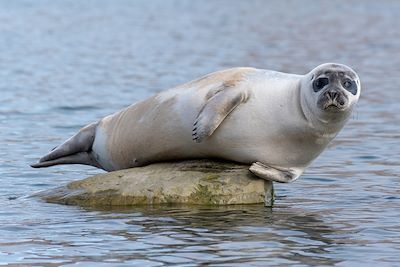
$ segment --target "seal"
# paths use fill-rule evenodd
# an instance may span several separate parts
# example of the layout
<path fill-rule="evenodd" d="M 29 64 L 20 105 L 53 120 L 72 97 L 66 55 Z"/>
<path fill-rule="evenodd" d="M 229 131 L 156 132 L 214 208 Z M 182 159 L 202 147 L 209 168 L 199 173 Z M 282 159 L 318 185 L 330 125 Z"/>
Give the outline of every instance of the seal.
<path fill-rule="evenodd" d="M 114 114 L 106 117 L 81 129 L 78 133 L 40 159 L 38 163 L 31 165 L 36 168 L 64 164 L 83 164 L 90 165 L 110 171 L 141 166 L 156 162 L 183 159 L 218 158 L 251 165 L 249 171 L 264 179 L 280 182 L 291 182 L 298 178 L 309 164 L 320 154 L 344 126 L 359 98 L 361 86 L 358 75 L 349 67 L 341 64 L 327 63 L 321 65 L 304 75 L 299 75 L 252 68 L 234 68 L 213 73 L 169 90 L 159 93 Z"/>

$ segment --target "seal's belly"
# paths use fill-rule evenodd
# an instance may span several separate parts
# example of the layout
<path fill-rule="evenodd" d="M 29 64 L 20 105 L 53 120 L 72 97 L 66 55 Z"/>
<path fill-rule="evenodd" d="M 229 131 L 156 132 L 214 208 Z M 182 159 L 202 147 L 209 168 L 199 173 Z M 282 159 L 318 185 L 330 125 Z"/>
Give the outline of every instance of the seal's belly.
<path fill-rule="evenodd" d="M 304 168 L 321 153 L 324 147 L 317 145 L 311 140 L 294 140 L 289 136 L 281 136 L 277 138 L 270 137 L 263 140 L 257 140 L 257 135 L 250 135 L 230 136 L 223 139 L 224 131 L 220 131 L 218 135 L 215 135 L 203 143 L 199 144 L 195 143 L 190 137 L 190 132 L 187 132 L 185 127 L 177 127 L 175 132 L 165 128 L 165 135 L 142 135 L 140 140 L 133 138 L 129 143 L 122 139 L 110 137 L 112 141 L 111 149 L 106 149 L 107 140 L 102 130 L 98 130 L 93 148 L 96 153 L 98 162 L 107 170 L 116 170 L 146 165 L 155 162 L 179 159 L 200 158 L 207 158 L 214 157 L 249 164 L 259 161 L 268 165 L 291 168 L 295 167 Z"/>
<path fill-rule="evenodd" d="M 140 108 L 136 108 L 132 111 L 114 115 L 110 118 L 106 118 L 99 125 L 93 147 L 97 161 L 107 170 L 116 170 L 146 165 L 155 162 L 179 159 L 198 158 L 207 158 L 214 157 L 249 164 L 257 161 L 274 166 L 287 167 L 305 167 L 323 151 L 324 147 L 316 143 L 315 137 L 299 131 L 292 127 L 292 129 L 281 123 L 282 127 L 266 127 L 260 124 L 273 123 L 241 116 L 241 114 L 252 114 L 246 110 L 238 110 L 223 122 L 211 137 L 199 144 L 194 142 L 191 135 L 192 124 L 200 107 L 190 109 L 186 109 L 185 120 L 180 119 L 180 114 L 172 111 L 166 112 L 160 107 L 155 107 L 145 113 L 141 112 Z"/>
<path fill-rule="evenodd" d="M 244 137 L 237 141 L 237 145 L 232 145 L 234 140 L 228 143 L 222 142 L 214 146 L 215 149 L 210 154 L 216 157 L 243 163 L 251 164 L 257 161 L 269 166 L 294 169 L 295 168 L 302 169 L 306 168 L 324 149 L 326 147 L 316 144 L 311 140 L 305 142 L 301 142 L 287 138 L 286 140 L 279 138 L 278 139 L 272 138 L 264 140 L 264 142 L 255 143 L 243 136 Z"/>

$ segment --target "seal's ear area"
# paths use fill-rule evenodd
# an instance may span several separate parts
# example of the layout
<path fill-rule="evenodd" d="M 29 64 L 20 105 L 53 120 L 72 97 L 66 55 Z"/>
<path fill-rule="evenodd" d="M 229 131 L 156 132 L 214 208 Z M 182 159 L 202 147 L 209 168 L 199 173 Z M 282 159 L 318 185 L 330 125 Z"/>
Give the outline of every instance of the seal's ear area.
<path fill-rule="evenodd" d="M 226 117 L 240 104 L 247 101 L 248 97 L 247 91 L 239 88 L 228 88 L 221 91 L 219 91 L 213 96 L 204 104 L 197 117 L 195 121 L 193 126 L 192 137 L 195 142 L 200 143 L 205 139 L 213 134 L 213 133 Z"/>

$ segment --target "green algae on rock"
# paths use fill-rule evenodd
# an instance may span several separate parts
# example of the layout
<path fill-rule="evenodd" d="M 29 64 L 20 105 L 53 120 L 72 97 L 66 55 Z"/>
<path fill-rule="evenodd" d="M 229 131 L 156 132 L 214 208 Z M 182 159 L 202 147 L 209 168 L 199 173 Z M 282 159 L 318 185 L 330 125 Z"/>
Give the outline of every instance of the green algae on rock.
<path fill-rule="evenodd" d="M 35 195 L 51 203 L 55 203 L 86 206 L 119 206 L 153 204 L 190 204 L 213 205 L 248 204 L 265 203 L 266 206 L 272 206 L 274 197 L 272 182 L 258 178 L 249 172 L 248 165 L 243 165 L 227 162 L 203 160 L 193 160 L 177 162 L 159 163 L 146 166 L 96 175 L 79 181 L 72 182 L 64 186 L 38 193 Z"/>

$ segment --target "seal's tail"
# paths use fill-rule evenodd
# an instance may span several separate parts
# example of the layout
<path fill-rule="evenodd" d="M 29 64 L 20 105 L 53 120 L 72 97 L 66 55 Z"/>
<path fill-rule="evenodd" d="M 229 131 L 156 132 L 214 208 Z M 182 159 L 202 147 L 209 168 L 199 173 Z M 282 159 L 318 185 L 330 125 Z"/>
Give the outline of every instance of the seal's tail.
<path fill-rule="evenodd" d="M 93 123 L 82 128 L 77 134 L 67 140 L 62 144 L 54 149 L 46 155 L 40 159 L 38 163 L 32 164 L 31 167 L 35 168 L 39 168 L 46 167 L 63 164 L 81 164 L 90 165 L 94 166 L 99 167 L 98 163 L 93 159 L 90 153 L 92 149 L 92 146 L 94 141 L 97 123 Z"/>

